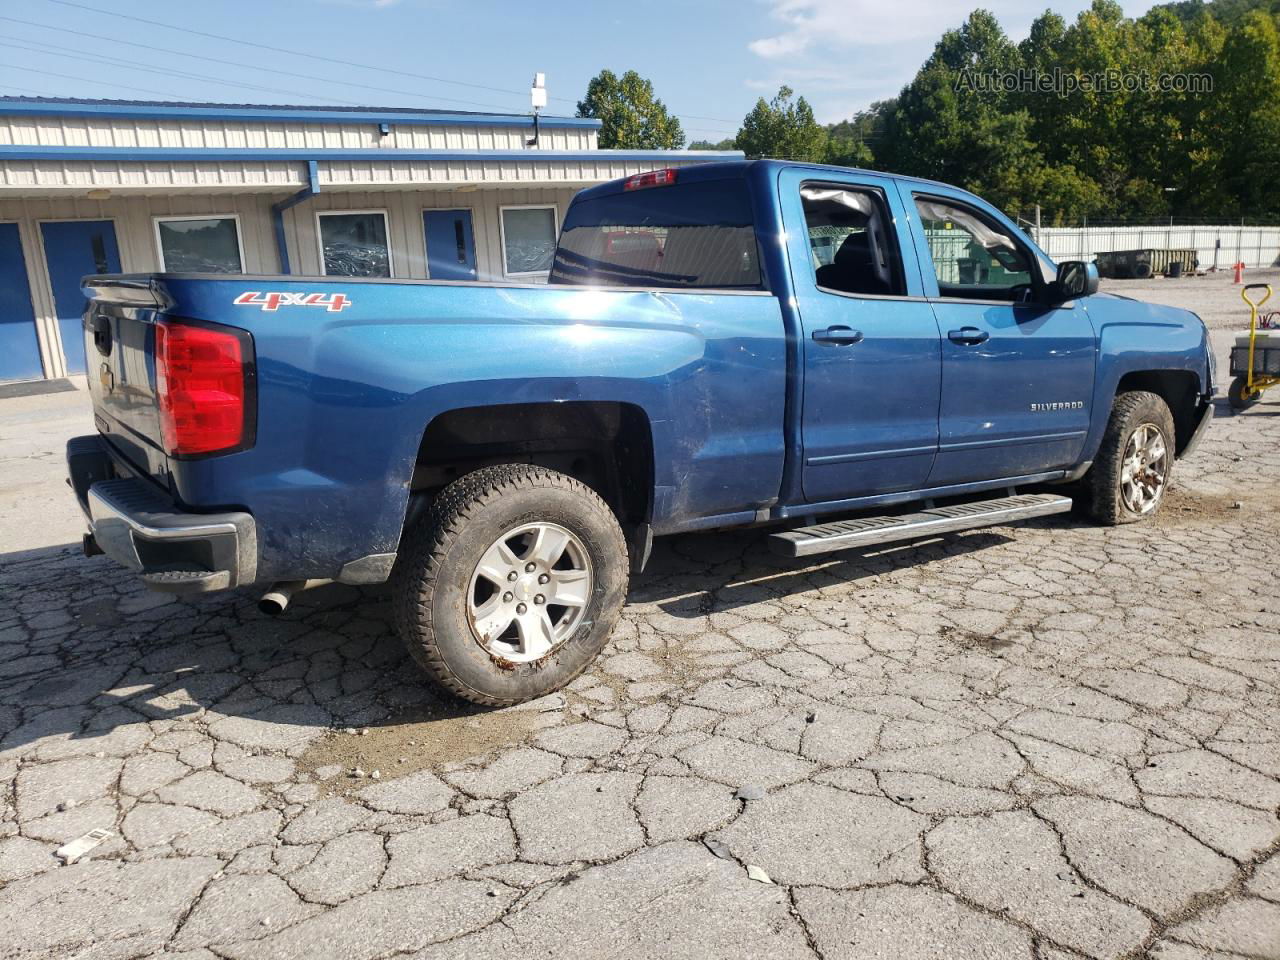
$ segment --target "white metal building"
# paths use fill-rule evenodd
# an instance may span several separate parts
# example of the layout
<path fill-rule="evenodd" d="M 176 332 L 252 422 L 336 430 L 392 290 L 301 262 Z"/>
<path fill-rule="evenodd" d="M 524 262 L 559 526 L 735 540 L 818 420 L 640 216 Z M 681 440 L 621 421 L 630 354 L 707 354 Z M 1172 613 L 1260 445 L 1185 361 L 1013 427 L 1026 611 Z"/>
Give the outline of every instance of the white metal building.
<path fill-rule="evenodd" d="M 564 211 L 574 192 L 588 185 L 650 169 L 741 157 L 737 152 L 599 150 L 597 120 L 541 117 L 535 142 L 532 117 L 387 108 L 299 107 L 50 99 L 0 98 L 0 382 L 84 372 L 79 279 L 96 272 L 200 271 L 528 281 L 544 279 Z"/>

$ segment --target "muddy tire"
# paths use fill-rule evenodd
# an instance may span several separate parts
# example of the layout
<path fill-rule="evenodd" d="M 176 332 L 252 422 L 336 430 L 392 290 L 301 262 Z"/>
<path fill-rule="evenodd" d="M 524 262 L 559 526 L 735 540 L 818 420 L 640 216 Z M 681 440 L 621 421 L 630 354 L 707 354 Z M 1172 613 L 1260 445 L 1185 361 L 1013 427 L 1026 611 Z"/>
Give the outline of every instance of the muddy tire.
<path fill-rule="evenodd" d="M 1089 502 L 1089 513 L 1096 520 L 1107 525 L 1117 525 L 1147 519 L 1157 512 L 1172 478 L 1176 441 L 1172 415 L 1165 401 L 1156 394 L 1144 391 L 1132 391 L 1118 395 L 1113 406 L 1108 425 L 1093 465 L 1085 479 Z"/>
<path fill-rule="evenodd" d="M 406 534 L 393 589 L 397 628 L 412 657 L 451 694 L 484 706 L 506 706 L 543 696 L 570 683 L 596 658 L 616 624 L 627 589 L 629 568 L 624 537 L 613 512 L 593 490 L 565 474 L 531 464 L 489 466 L 460 478 L 439 494 L 426 517 Z"/>
<path fill-rule="evenodd" d="M 1255 389 L 1252 393 L 1249 390 L 1247 377 L 1240 376 L 1233 379 L 1228 390 L 1228 400 L 1231 408 L 1237 411 L 1244 410 L 1258 401 L 1261 397 L 1261 391 Z"/>

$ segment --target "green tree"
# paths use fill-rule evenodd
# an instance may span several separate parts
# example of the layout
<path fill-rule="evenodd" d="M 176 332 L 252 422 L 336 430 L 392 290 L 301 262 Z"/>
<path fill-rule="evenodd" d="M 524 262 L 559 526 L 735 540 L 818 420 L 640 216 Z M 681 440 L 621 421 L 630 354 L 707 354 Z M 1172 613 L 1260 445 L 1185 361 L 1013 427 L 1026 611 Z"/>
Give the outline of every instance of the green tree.
<path fill-rule="evenodd" d="M 870 168 L 876 163 L 874 143 L 882 136 L 886 116 L 894 106 L 894 100 L 875 101 L 866 109 L 857 112 L 852 118 L 827 126 L 828 138 L 828 153 L 826 162 L 837 165 Z"/>
<path fill-rule="evenodd" d="M 875 162 L 873 150 L 865 141 L 844 137 L 829 136 L 827 152 L 822 162 L 834 165 L 864 169 L 873 167 Z"/>
<path fill-rule="evenodd" d="M 1032 23 L 1028 36 L 1019 45 L 1018 50 L 1022 68 L 1039 76 L 1053 77 L 1054 72 L 1063 70 L 1063 48 L 1067 27 L 1062 17 L 1051 11 L 1047 11 Z M 1031 91 L 1020 91 L 1010 99 L 1018 108 L 1026 110 L 1031 120 L 1030 136 L 1050 160 L 1061 161 L 1065 158 L 1054 149 L 1070 116 L 1066 101 L 1059 96 Z"/>
<path fill-rule="evenodd" d="M 735 139 L 735 145 L 749 157 L 770 157 L 809 162 L 824 162 L 828 157 L 828 132 L 816 121 L 811 107 L 802 95 L 793 101 L 794 91 L 784 85 L 769 103 L 761 98 L 746 117 Z"/>
<path fill-rule="evenodd" d="M 689 145 L 689 149 L 694 150 L 723 151 L 736 149 L 734 138 L 727 138 L 717 142 L 713 142 L 703 139 L 692 141 Z"/>
<path fill-rule="evenodd" d="M 1154 173 L 1154 167 L 1146 166 L 1135 172 L 1131 147 L 1133 131 L 1129 128 L 1136 94 L 1080 86 L 1065 99 L 1063 119 L 1051 152 L 1052 160 L 1072 164 L 1100 185 L 1105 210 L 1118 212 L 1123 209 L 1122 192 L 1129 179 Z M 1135 55 L 1132 21 L 1126 21 L 1119 5 L 1112 0 L 1095 0 L 1089 10 L 1083 11 L 1064 35 L 1061 45 L 1061 67 L 1064 73 L 1081 77 L 1103 76 L 1110 70 L 1128 73 L 1142 71 Z"/>
<path fill-rule="evenodd" d="M 885 117 L 884 136 L 875 158 L 890 170 L 937 179 L 982 191 L 995 204 L 1016 209 L 1022 199 L 1019 185 L 1028 181 L 1039 162 L 1030 135 L 1030 115 L 1000 84 L 989 83 L 992 78 L 1015 73 L 1021 61 L 1017 48 L 1009 41 L 992 14 L 976 10 L 959 29 L 945 32 L 929 59 L 897 99 L 894 109 Z"/>
<path fill-rule="evenodd" d="M 1186 29 L 1191 59 L 1197 72 L 1209 75 L 1215 91 L 1197 96 L 1188 96 L 1184 102 L 1182 122 L 1185 133 L 1183 144 L 1185 165 L 1182 182 L 1170 184 L 1179 188 L 1172 198 L 1178 213 L 1188 216 L 1219 217 L 1235 206 L 1218 174 L 1230 132 L 1222 128 L 1219 98 L 1225 79 L 1222 75 L 1223 52 L 1227 39 L 1227 29 L 1203 8 L 1189 21 Z"/>
<path fill-rule="evenodd" d="M 1166 8 L 1181 18 L 1189 22 L 1204 14 L 1208 15 L 1226 27 L 1234 27 L 1240 25 L 1249 14 L 1259 11 L 1270 14 L 1280 27 L 1280 0 L 1198 0 L 1182 0 L 1182 2 L 1167 3 Z"/>
<path fill-rule="evenodd" d="M 577 105 L 577 116 L 602 120 L 598 146 L 609 149 L 681 149 L 685 143 L 685 136 L 679 121 L 654 94 L 652 83 L 632 70 L 619 77 L 606 68 L 589 82 L 586 95 Z"/>
<path fill-rule="evenodd" d="M 1229 33 L 1223 54 L 1220 86 L 1214 90 L 1218 120 L 1225 128 L 1218 133 L 1222 143 L 1221 164 L 1217 172 L 1237 208 L 1229 213 L 1251 217 L 1280 217 L 1280 32 L 1274 19 L 1263 12 L 1257 11 L 1246 16 Z"/>
<path fill-rule="evenodd" d="M 997 197 L 1006 210 L 1031 219 L 1036 206 L 1040 206 L 1043 224 L 1062 225 L 1078 223 L 1084 218 L 1095 214 L 1102 206 L 1102 193 L 1098 184 L 1068 164 L 1050 164 L 1033 157 L 1020 167 L 1003 167 L 998 174 L 999 182 L 987 183 L 979 179 L 974 185 L 975 191 L 987 197 Z"/>
<path fill-rule="evenodd" d="M 1049 10 L 1035 20 L 1025 41 L 1011 44 L 993 14 L 976 9 L 960 28 L 944 33 L 927 60 L 897 98 L 828 128 L 828 160 L 944 180 L 969 188 L 1011 212 L 1029 217 L 1038 204 L 1045 222 L 1078 222 L 1084 217 L 1280 217 L 1280 0 L 1186 0 L 1154 7 L 1137 20 L 1126 18 L 1116 0 L 1095 0 L 1070 23 Z M 1037 75 L 1041 82 L 1028 88 L 1020 80 Z M 993 78 L 1013 76 L 1015 83 L 992 83 Z"/>

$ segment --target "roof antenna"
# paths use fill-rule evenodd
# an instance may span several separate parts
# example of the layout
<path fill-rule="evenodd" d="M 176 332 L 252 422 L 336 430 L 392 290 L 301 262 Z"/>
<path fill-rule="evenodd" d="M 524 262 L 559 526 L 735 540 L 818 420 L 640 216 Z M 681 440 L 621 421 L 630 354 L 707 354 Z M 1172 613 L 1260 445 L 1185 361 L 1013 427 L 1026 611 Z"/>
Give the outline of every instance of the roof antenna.
<path fill-rule="evenodd" d="M 545 80 L 545 73 L 537 72 L 534 76 L 531 91 L 531 101 L 533 112 L 533 138 L 525 142 L 526 146 L 535 147 L 539 145 L 539 111 L 546 106 L 548 101 Z"/>

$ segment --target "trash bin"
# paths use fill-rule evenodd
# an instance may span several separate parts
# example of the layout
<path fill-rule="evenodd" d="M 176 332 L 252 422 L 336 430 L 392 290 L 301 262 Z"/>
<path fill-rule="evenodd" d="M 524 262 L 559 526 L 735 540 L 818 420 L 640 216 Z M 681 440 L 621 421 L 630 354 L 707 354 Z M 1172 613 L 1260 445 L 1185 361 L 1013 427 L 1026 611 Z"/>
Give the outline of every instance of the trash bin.
<path fill-rule="evenodd" d="M 972 258 L 957 258 L 956 262 L 958 275 L 958 282 L 963 285 L 972 285 L 984 283 L 987 279 L 987 272 L 984 265 L 979 260 Z"/>

